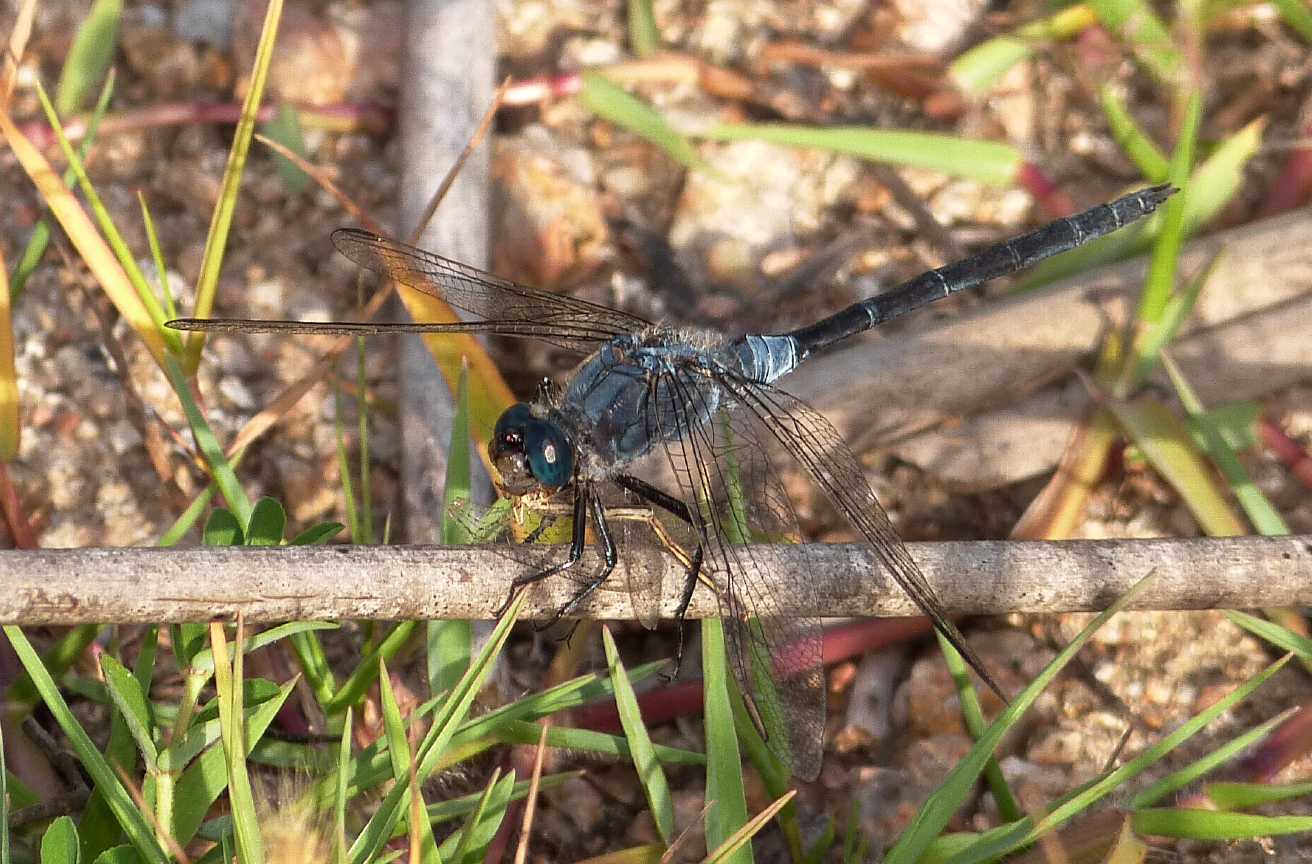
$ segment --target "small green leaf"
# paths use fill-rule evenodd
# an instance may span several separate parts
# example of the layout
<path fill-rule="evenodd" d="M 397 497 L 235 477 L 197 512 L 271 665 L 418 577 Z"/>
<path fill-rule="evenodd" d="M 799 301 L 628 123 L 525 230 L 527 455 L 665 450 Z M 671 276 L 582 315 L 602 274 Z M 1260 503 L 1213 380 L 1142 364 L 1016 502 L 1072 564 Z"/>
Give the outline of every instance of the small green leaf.
<path fill-rule="evenodd" d="M 1312 782 L 1304 781 L 1299 783 L 1284 784 L 1221 782 L 1207 784 L 1204 788 L 1205 795 L 1221 810 L 1233 810 L 1250 809 L 1312 796 Z"/>
<path fill-rule="evenodd" d="M 344 525 L 336 522 L 324 522 L 307 529 L 291 540 L 289 545 L 298 546 L 308 546 L 325 544 L 343 530 Z"/>
<path fill-rule="evenodd" d="M 265 497 L 258 500 L 254 507 L 245 533 L 247 546 L 272 546 L 281 544 L 286 524 L 286 515 L 281 503 L 271 497 Z"/>
<path fill-rule="evenodd" d="M 211 514 L 203 530 L 203 541 L 205 545 L 214 546 L 234 546 L 243 545 L 243 534 L 240 524 L 231 511 L 223 508 L 216 508 Z"/>
<path fill-rule="evenodd" d="M 41 846 L 41 864 L 79 864 L 79 844 L 77 830 L 73 820 L 67 816 L 60 816 L 53 821 L 42 837 Z"/>

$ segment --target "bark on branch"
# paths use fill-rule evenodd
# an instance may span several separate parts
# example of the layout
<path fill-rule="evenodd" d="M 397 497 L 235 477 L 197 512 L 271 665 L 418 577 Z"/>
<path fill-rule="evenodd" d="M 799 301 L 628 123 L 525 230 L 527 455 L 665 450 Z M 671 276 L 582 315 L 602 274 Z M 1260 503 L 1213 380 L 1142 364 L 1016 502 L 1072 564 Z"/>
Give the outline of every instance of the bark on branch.
<path fill-rule="evenodd" d="M 500 547 L 374 546 L 157 549 L 145 548 L 0 551 L 0 622 L 21 624 L 140 623 L 202 621 L 243 611 L 248 620 L 489 618 L 506 598 L 511 578 L 562 559 L 563 547 Z M 985 541 L 908 544 L 950 614 L 1100 610 L 1154 568 L 1158 579 L 1134 606 L 1143 609 L 1244 608 L 1312 605 L 1312 536 L 1044 542 Z M 831 616 L 899 616 L 916 614 L 916 608 L 880 569 L 868 545 L 759 546 L 767 590 L 773 590 L 788 614 Z M 677 604 L 683 572 L 677 559 L 652 549 L 630 549 L 609 581 L 579 613 L 592 618 L 630 618 L 634 615 L 626 587 L 634 571 L 662 580 L 662 616 L 669 617 Z M 559 575 L 531 587 L 526 615 L 547 618 L 576 590 L 578 582 Z M 788 584 L 799 572 L 820 589 L 817 608 L 795 607 Z M 694 618 L 718 614 L 712 592 L 699 587 L 689 612 Z M 575 572 L 592 573 L 600 561 L 589 551 Z"/>

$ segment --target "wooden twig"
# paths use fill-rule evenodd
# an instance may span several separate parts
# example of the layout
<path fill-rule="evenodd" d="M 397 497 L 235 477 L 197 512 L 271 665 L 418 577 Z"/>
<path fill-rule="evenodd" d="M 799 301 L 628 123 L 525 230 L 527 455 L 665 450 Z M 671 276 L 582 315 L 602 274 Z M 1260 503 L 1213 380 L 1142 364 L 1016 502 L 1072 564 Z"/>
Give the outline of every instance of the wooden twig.
<path fill-rule="evenodd" d="M 27 625 L 201 621 L 243 612 L 249 621 L 338 619 L 489 618 L 506 598 L 510 578 L 563 559 L 563 547 L 498 546 L 370 546 L 158 549 L 144 548 L 11 551 L 0 553 L 0 621 Z M 911 550 L 950 614 L 1100 610 L 1153 569 L 1158 577 L 1134 607 L 1150 609 L 1243 608 L 1312 605 L 1312 534 L 1298 536 L 1048 542 L 955 542 L 910 544 Z M 916 614 L 916 608 L 880 569 L 868 545 L 755 546 L 764 582 L 754 592 L 771 592 L 788 615 L 897 616 Z M 668 618 L 676 607 L 684 571 L 675 557 L 646 547 L 628 549 L 612 578 L 579 613 L 592 618 L 632 618 L 633 612 L 626 586 L 631 572 L 662 579 L 662 614 Z M 580 584 L 560 575 L 531 587 L 526 615 L 547 618 Z M 712 592 L 699 586 L 688 614 L 696 618 L 718 614 Z M 580 575 L 594 572 L 599 563 L 590 550 L 576 570 Z M 799 578 L 814 593 L 808 602 L 795 587 Z"/>

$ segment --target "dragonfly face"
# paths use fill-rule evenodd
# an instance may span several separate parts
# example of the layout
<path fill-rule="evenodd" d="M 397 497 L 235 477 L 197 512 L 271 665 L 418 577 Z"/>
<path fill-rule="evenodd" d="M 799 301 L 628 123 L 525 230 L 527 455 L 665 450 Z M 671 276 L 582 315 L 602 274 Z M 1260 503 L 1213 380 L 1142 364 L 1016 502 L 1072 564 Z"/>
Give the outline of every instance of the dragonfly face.
<path fill-rule="evenodd" d="M 521 402 L 511 406 L 498 418 L 489 447 L 489 453 L 502 481 L 502 486 L 510 496 L 521 496 L 540 489 L 553 492 L 567 485 L 573 477 L 573 448 L 561 427 L 548 416 L 541 416 L 541 411 L 528 403 Z"/>

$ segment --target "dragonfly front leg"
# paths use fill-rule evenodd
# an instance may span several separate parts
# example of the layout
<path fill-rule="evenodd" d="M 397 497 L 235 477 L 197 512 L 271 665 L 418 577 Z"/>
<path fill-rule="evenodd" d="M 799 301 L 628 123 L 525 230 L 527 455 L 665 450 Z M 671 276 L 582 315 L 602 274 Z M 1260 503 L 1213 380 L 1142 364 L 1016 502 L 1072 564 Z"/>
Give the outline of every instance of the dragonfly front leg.
<path fill-rule="evenodd" d="M 513 579 L 507 599 L 495 613 L 495 617 L 500 618 L 511 605 L 516 595 L 522 588 L 563 572 L 574 566 L 581 558 L 586 540 L 586 526 L 587 506 L 590 495 L 582 493 L 576 488 L 575 493 L 571 546 L 566 561 L 536 573 L 519 576 Z M 559 613 L 553 621 L 559 618 Z"/>
<path fill-rule="evenodd" d="M 615 478 L 617 483 L 646 502 L 666 511 L 695 529 L 691 512 L 684 502 L 639 478 L 622 474 Z M 681 666 L 684 647 L 683 633 L 685 617 L 691 601 L 704 559 L 704 548 L 699 539 L 686 572 L 679 604 L 675 613 L 677 628 L 676 650 L 671 678 L 677 677 Z"/>
<path fill-rule="evenodd" d="M 608 579 L 618 562 L 618 551 L 610 532 L 601 499 L 589 488 L 578 497 L 586 497 L 588 506 L 591 511 L 594 526 L 604 559 L 604 566 L 601 571 L 578 590 L 575 594 L 544 627 L 549 627 L 570 614 Z"/>

